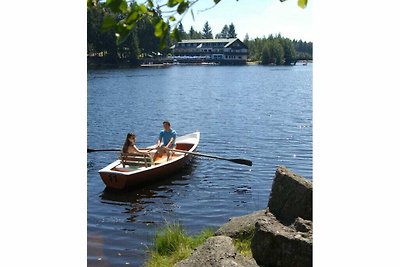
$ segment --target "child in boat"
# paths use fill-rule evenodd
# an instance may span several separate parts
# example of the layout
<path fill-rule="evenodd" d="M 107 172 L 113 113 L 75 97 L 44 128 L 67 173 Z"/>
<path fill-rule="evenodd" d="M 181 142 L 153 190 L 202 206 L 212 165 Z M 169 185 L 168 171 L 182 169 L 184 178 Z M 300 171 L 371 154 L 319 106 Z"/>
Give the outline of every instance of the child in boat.
<path fill-rule="evenodd" d="M 143 151 L 139 150 L 136 146 L 136 138 L 135 134 L 131 133 L 128 133 L 124 144 L 122 149 L 122 153 L 137 153 L 145 155 L 151 155 L 147 152 L 149 151 Z"/>

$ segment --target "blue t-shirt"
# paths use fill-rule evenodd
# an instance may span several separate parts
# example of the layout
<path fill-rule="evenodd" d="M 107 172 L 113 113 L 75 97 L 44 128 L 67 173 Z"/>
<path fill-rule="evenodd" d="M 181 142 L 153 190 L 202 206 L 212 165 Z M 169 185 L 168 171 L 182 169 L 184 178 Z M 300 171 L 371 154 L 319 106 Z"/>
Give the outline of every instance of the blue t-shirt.
<path fill-rule="evenodd" d="M 173 138 L 174 138 L 173 144 L 175 147 L 176 143 L 176 131 L 172 129 L 170 129 L 170 131 L 163 130 L 161 131 L 159 136 L 159 140 L 162 140 L 164 145 L 168 145 L 168 144 L 172 137 Z"/>

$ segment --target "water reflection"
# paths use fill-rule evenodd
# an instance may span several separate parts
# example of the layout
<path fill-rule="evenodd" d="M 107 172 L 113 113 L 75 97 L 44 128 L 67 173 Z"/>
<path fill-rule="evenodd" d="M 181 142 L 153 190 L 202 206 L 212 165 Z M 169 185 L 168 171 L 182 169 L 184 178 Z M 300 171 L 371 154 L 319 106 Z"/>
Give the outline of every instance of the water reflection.
<path fill-rule="evenodd" d="M 122 213 L 127 214 L 126 222 L 136 222 L 138 217 L 141 213 L 146 213 L 146 206 L 155 203 L 156 199 L 162 199 L 167 211 L 171 211 L 171 209 L 166 206 L 175 204 L 170 200 L 170 196 L 176 193 L 172 186 L 184 187 L 188 185 L 191 174 L 196 168 L 196 161 L 194 158 L 189 165 L 177 173 L 161 181 L 139 188 L 124 190 L 116 190 L 105 188 L 101 194 L 100 193 L 101 202 L 105 204 L 117 206 L 126 206 Z M 144 223 L 149 224 L 154 223 L 153 221 L 143 221 Z"/>

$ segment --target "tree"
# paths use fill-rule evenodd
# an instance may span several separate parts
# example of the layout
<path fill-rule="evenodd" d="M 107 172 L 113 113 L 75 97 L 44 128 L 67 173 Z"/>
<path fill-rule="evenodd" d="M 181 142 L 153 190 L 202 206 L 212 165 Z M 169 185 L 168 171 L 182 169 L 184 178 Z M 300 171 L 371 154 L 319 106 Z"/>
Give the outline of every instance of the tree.
<path fill-rule="evenodd" d="M 192 25 L 189 31 L 189 35 L 190 39 L 194 39 L 195 33 L 195 31 Z"/>
<path fill-rule="evenodd" d="M 279 40 L 273 40 L 271 43 L 271 55 L 272 63 L 276 64 L 277 65 L 282 65 L 284 62 L 284 50 Z"/>
<path fill-rule="evenodd" d="M 284 52 L 284 63 L 285 65 L 289 65 L 295 62 L 296 60 L 296 52 L 294 48 L 293 42 L 289 39 L 287 38 L 283 38 L 285 39 L 281 39 L 281 44 L 283 48 Z"/>
<path fill-rule="evenodd" d="M 159 52 L 160 48 L 160 39 L 155 36 L 154 37 L 153 31 L 154 33 L 154 26 L 149 19 L 144 19 L 140 21 L 139 21 L 136 27 L 137 27 L 138 31 L 137 36 L 138 34 L 139 44 L 140 54 L 144 57 L 155 54 L 155 53 Z"/>
<path fill-rule="evenodd" d="M 110 16 L 109 11 L 101 8 L 97 5 L 93 4 L 87 8 L 87 44 L 88 54 L 90 54 L 103 57 L 105 62 L 114 63 L 118 62 L 118 48 L 116 43 L 116 39 L 114 30 L 106 31 L 108 32 L 101 31 L 101 27 L 103 20 L 105 16 Z M 92 3 L 98 3 L 98 0 L 97 0 Z"/>
<path fill-rule="evenodd" d="M 188 39 L 189 36 L 188 35 L 185 31 L 181 22 L 178 27 L 178 29 L 179 35 L 181 39 Z"/>
<path fill-rule="evenodd" d="M 156 2 L 156 5 L 153 0 L 149 0 L 139 4 L 137 0 L 108 0 L 100 3 L 99 0 L 87 0 L 87 7 L 101 5 L 107 7 L 114 15 L 117 14 L 124 15 L 119 17 L 107 16 L 103 18 L 102 28 L 106 31 L 113 29 L 115 30 L 117 43 L 119 44 L 125 41 L 138 21 L 142 20 L 144 18 L 150 18 L 154 26 L 154 35 L 161 39 L 160 46 L 165 47 L 166 45 L 166 36 L 170 34 L 170 30 L 172 25 L 174 37 L 178 34 L 178 22 L 182 21 L 184 15 L 188 13 L 189 9 L 193 15 L 193 9 L 191 9 L 199 0 L 161 0 Z M 306 8 L 308 0 L 298 0 L 298 5 L 302 8 Z M 166 7 L 170 8 L 163 13 L 162 7 Z M 221 0 L 213 0 L 216 6 Z M 282 2 L 287 0 L 279 0 Z M 181 17 L 177 21 L 177 17 Z"/>
<path fill-rule="evenodd" d="M 248 33 L 247 32 L 243 41 L 243 43 L 247 46 L 248 46 L 250 41 Z"/>
<path fill-rule="evenodd" d="M 194 30 L 194 29 L 192 25 L 189 31 L 188 37 L 191 39 L 202 39 L 202 33 Z"/>
<path fill-rule="evenodd" d="M 261 64 L 266 65 L 270 64 L 272 63 L 271 56 L 271 49 L 270 44 L 268 41 L 264 46 L 262 50 L 261 60 Z"/>
<path fill-rule="evenodd" d="M 229 30 L 228 26 L 226 25 L 225 24 L 221 32 L 218 34 L 216 36 L 217 39 L 228 38 Z"/>
<path fill-rule="evenodd" d="M 233 23 L 232 22 L 229 26 L 228 33 L 228 38 L 236 38 L 237 36 L 236 32 L 235 31 L 235 27 Z"/>
<path fill-rule="evenodd" d="M 208 21 L 207 20 L 203 28 L 202 38 L 205 39 L 213 39 L 212 29 L 211 28 L 209 25 Z"/>
<path fill-rule="evenodd" d="M 102 28 L 105 30 L 115 29 L 117 43 L 121 43 L 126 40 L 126 39 L 138 21 L 149 16 L 154 26 L 155 26 L 154 35 L 161 39 L 160 45 L 165 47 L 166 41 L 166 36 L 169 35 L 170 29 L 170 22 L 177 21 L 176 16 L 184 16 L 192 6 L 198 2 L 198 0 L 164 0 L 157 2 L 156 6 L 152 0 L 148 0 L 140 4 L 136 0 L 129 1 L 130 3 L 128 6 L 128 0 L 109 0 L 100 3 L 99 0 L 87 0 L 87 7 L 101 5 L 110 9 L 113 14 L 118 14 L 123 15 L 116 19 L 114 16 L 107 16 L 103 18 Z M 307 5 L 307 0 L 298 0 L 298 5 L 304 9 Z M 168 15 L 163 14 L 161 7 L 166 6 L 174 10 L 167 10 Z M 173 32 L 174 36 L 178 34 L 178 23 L 175 23 Z M 216 6 L 221 0 L 214 0 Z M 282 2 L 287 0 L 279 0 Z"/>

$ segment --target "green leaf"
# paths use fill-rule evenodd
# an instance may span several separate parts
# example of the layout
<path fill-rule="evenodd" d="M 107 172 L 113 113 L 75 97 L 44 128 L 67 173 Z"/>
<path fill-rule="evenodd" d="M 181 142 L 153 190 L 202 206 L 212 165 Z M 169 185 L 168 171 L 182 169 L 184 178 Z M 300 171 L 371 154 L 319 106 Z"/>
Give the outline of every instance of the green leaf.
<path fill-rule="evenodd" d="M 179 14 L 183 14 L 188 7 L 188 3 L 185 1 L 181 3 L 180 3 L 177 9 L 177 11 Z"/>
<path fill-rule="evenodd" d="M 165 36 L 167 32 L 168 32 L 169 28 L 169 21 L 168 23 L 164 23 L 163 28 L 163 32 Z"/>
<path fill-rule="evenodd" d="M 173 7 L 179 4 L 181 1 L 173 0 L 168 0 L 167 5 L 169 7 Z"/>
<path fill-rule="evenodd" d="M 174 16 L 170 16 L 169 19 L 171 21 L 176 21 L 176 18 Z"/>
<path fill-rule="evenodd" d="M 126 27 L 129 31 L 130 30 L 136 26 L 136 23 L 134 22 L 131 23 L 126 25 Z"/>
<path fill-rule="evenodd" d="M 160 19 L 158 23 L 155 26 L 155 31 L 154 33 L 156 37 L 161 37 L 163 34 L 163 26 L 165 22 L 161 19 Z"/>
<path fill-rule="evenodd" d="M 119 6 L 119 10 L 123 13 L 125 13 L 127 10 L 128 6 L 126 1 L 124 0 L 123 0 Z"/>
<path fill-rule="evenodd" d="M 102 23 L 101 27 L 101 31 L 103 31 L 104 32 L 109 30 L 116 25 L 115 19 L 110 16 L 105 16 Z"/>
<path fill-rule="evenodd" d="M 309 0 L 298 0 L 298 6 L 304 9 L 307 5 L 308 1 Z"/>
<path fill-rule="evenodd" d="M 133 23 L 137 21 L 139 17 L 139 15 L 137 11 L 133 11 L 127 18 L 126 21 L 127 24 L 129 24 Z"/>
<path fill-rule="evenodd" d="M 117 45 L 119 45 L 125 41 L 128 36 L 130 32 L 129 26 L 126 24 L 124 20 L 122 20 L 117 23 L 119 24 L 116 24 L 116 30 L 115 28 L 117 40 Z"/>
<path fill-rule="evenodd" d="M 151 9 L 152 7 L 153 9 L 154 5 L 152 0 L 148 0 L 148 5 Z"/>
<path fill-rule="evenodd" d="M 214 3 L 217 4 L 222 0 L 214 0 Z"/>
<path fill-rule="evenodd" d="M 143 14 L 147 12 L 147 8 L 144 4 L 140 4 L 139 7 L 139 13 L 142 13 Z"/>
<path fill-rule="evenodd" d="M 126 30 L 123 31 L 115 34 L 117 38 L 116 37 L 117 45 L 118 45 L 122 44 L 127 38 L 129 35 L 130 31 L 126 29 Z"/>
<path fill-rule="evenodd" d="M 176 28 L 175 27 L 171 34 L 171 36 L 172 36 L 174 40 L 179 41 L 177 42 L 181 41 L 180 34 L 179 35 L 179 30 Z"/>
<path fill-rule="evenodd" d="M 166 48 L 166 35 L 165 35 L 161 38 L 160 43 L 160 49 L 162 50 Z"/>
<path fill-rule="evenodd" d="M 111 11 L 116 12 L 114 13 L 122 12 L 124 12 L 123 13 L 127 11 L 127 4 L 126 0 L 107 0 L 105 4 L 105 5 L 111 9 Z"/>

